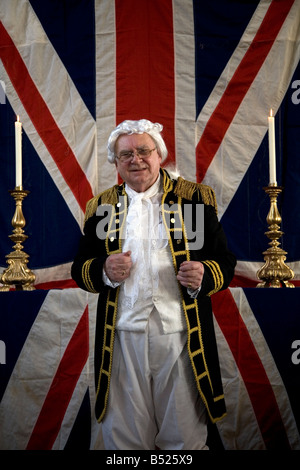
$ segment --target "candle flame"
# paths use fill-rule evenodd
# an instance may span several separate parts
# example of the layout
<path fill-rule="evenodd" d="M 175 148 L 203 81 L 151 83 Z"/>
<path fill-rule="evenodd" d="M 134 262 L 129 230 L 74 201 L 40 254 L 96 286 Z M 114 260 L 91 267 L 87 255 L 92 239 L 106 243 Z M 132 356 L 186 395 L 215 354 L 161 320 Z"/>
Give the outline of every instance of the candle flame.
<path fill-rule="evenodd" d="M 19 115 L 17 115 L 17 120 L 19 123 L 20 120 Z"/>
<path fill-rule="evenodd" d="M 271 107 L 269 116 L 272 117 L 273 117 L 273 111 Z"/>

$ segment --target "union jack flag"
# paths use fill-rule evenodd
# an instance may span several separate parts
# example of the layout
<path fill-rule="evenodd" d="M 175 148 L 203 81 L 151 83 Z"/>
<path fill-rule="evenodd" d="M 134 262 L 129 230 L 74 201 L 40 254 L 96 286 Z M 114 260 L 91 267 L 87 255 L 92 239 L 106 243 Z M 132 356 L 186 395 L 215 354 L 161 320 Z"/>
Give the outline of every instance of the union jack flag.
<path fill-rule="evenodd" d="M 92 196 L 116 183 L 118 179 L 114 166 L 107 163 L 106 143 L 111 130 L 122 120 L 145 118 L 162 123 L 169 154 L 165 165 L 175 164 L 182 177 L 211 185 L 216 193 L 219 217 L 226 232 L 230 249 L 236 254 L 238 260 L 233 286 L 251 287 L 257 284 L 256 273 L 263 263 L 263 252 L 267 248 L 266 219 L 270 202 L 263 189 L 269 182 L 268 115 L 271 107 L 275 114 L 277 183 L 284 188 L 278 202 L 282 220 L 283 237 L 280 245 L 287 253 L 287 263 L 295 272 L 295 285 L 300 283 L 300 246 L 298 236 L 300 229 L 297 202 L 300 198 L 300 165 L 298 156 L 300 147 L 300 31 L 300 0 L 267 0 L 243 2 L 232 0 L 216 0 L 209 2 L 198 0 L 81 0 L 74 1 L 0 0 L 0 197 L 0 270 L 6 269 L 6 256 L 12 249 L 10 238 L 14 203 L 8 191 L 15 188 L 14 123 L 18 114 L 22 123 L 23 188 L 30 191 L 23 204 L 27 236 L 24 249 L 30 256 L 29 266 L 36 274 L 36 305 L 31 325 L 38 327 L 35 321 L 42 306 L 56 294 L 47 289 L 60 288 L 79 298 L 80 307 L 70 330 L 75 335 L 88 323 L 86 307 L 92 301 L 79 294 L 71 279 L 70 268 L 81 234 L 86 203 Z M 55 361 L 50 375 L 54 380 L 68 362 Z M 66 445 L 68 430 L 59 443 L 56 433 L 48 447 L 60 448 Z M 215 312 L 221 339 L 229 334 Z M 16 302 L 28 294 L 15 292 L 6 294 Z M 19 446 L 29 446 L 28 436 Z M 291 447 L 299 445 L 288 438 Z M 60 350 L 68 353 L 67 343 Z M 43 408 L 47 415 L 51 415 L 51 409 Z M 41 401 L 35 404 L 41 413 Z M 29 303 L 22 307 L 29 313 Z M 84 403 L 90 401 L 87 394 Z"/>

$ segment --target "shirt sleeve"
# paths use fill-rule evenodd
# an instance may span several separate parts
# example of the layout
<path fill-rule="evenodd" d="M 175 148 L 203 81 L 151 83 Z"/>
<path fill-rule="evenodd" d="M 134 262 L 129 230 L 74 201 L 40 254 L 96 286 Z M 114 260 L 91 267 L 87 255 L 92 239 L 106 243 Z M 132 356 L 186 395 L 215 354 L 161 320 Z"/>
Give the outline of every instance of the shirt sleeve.
<path fill-rule="evenodd" d="M 187 289 L 188 293 L 189 294 L 191 298 L 196 298 L 201 289 L 201 285 L 195 290 L 189 289 L 189 288 Z"/>
<path fill-rule="evenodd" d="M 103 267 L 102 274 L 102 279 L 104 284 L 110 287 L 114 288 L 118 287 L 121 283 L 116 281 L 111 281 L 107 275 Z"/>

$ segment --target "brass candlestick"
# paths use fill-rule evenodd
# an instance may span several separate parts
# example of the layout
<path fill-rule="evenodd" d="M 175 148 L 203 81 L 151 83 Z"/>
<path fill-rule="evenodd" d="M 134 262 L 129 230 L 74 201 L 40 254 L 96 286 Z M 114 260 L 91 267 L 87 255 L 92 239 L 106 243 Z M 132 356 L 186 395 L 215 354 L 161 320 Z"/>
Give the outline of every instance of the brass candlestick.
<path fill-rule="evenodd" d="M 284 233 L 280 229 L 281 217 L 277 207 L 277 197 L 282 192 L 282 188 L 275 185 L 270 185 L 262 189 L 269 195 L 271 204 L 269 212 L 266 219 L 269 227 L 269 230 L 265 234 L 271 241 L 269 242 L 270 248 L 263 252 L 265 263 L 263 267 L 257 271 L 257 277 L 262 281 L 256 286 L 265 288 L 270 287 L 288 287 L 293 288 L 295 285 L 289 282 L 294 277 L 294 273 L 285 263 L 287 252 L 280 248 L 278 240 Z"/>
<path fill-rule="evenodd" d="M 13 247 L 14 250 L 6 256 L 8 266 L 1 275 L 0 282 L 4 285 L 0 286 L 0 291 L 9 291 L 14 284 L 17 290 L 25 290 L 30 291 L 35 289 L 33 285 L 35 279 L 35 275 L 27 266 L 29 256 L 23 251 L 23 247 L 22 243 L 29 237 L 24 232 L 23 228 L 25 225 L 25 219 L 22 210 L 22 205 L 23 199 L 27 196 L 29 192 L 22 189 L 22 187 L 16 187 L 13 191 L 9 191 L 12 196 L 15 200 L 16 206 L 15 212 L 11 223 L 14 229 L 12 235 L 8 236 L 15 244 Z"/>

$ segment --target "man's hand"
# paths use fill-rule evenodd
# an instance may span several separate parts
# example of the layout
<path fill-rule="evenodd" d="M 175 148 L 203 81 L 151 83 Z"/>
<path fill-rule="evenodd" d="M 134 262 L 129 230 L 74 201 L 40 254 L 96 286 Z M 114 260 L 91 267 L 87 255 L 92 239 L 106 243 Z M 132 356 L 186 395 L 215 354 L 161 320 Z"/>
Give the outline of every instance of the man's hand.
<path fill-rule="evenodd" d="M 132 266 L 131 251 L 126 251 L 128 252 L 110 255 L 106 260 L 104 266 L 105 271 L 109 279 L 114 282 L 121 282 L 128 278 L 130 274 L 130 270 Z"/>
<path fill-rule="evenodd" d="M 180 266 L 177 276 L 177 278 L 180 284 L 192 290 L 195 290 L 199 288 L 202 282 L 203 277 L 204 273 L 204 267 L 202 263 L 197 261 L 184 261 Z"/>

